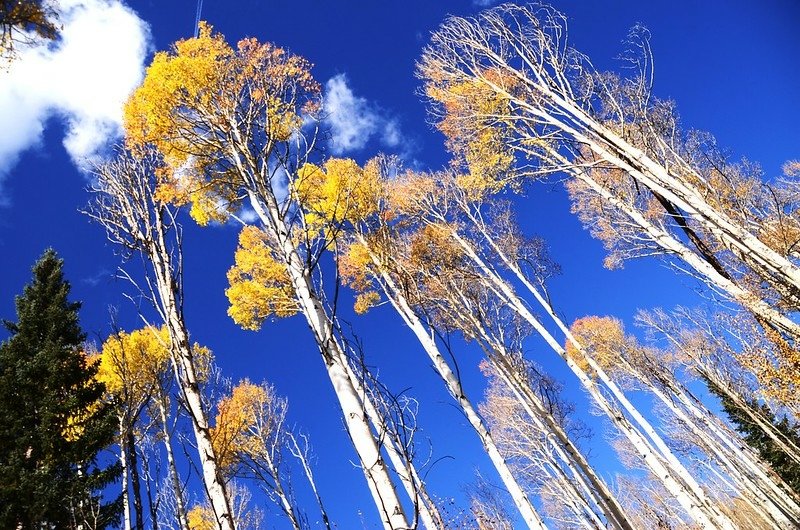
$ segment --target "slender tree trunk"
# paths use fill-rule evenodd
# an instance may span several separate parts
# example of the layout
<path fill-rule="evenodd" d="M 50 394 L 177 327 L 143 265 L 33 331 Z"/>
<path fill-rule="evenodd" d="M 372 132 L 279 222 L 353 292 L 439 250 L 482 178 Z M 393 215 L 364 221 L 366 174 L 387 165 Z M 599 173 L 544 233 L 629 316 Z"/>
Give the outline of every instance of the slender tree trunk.
<path fill-rule="evenodd" d="M 663 440 L 596 362 L 585 354 L 582 347 L 537 290 L 535 295 L 585 360 L 593 372 L 624 409 L 642 429 L 643 433 L 626 419 L 623 412 L 612 405 L 605 397 L 595 381 L 573 360 L 532 313 L 506 282 L 499 277 L 480 257 L 469 243 L 456 232 L 452 232 L 451 236 L 462 247 L 466 254 L 479 268 L 496 289 L 498 294 L 508 302 L 510 307 L 528 322 L 548 344 L 567 364 L 585 388 L 611 420 L 629 440 L 656 477 L 660 478 L 668 490 L 701 527 L 733 530 L 734 526 L 727 517 L 718 510 L 686 468 L 678 460 Z M 654 443 L 655 447 L 645 438 L 644 433 Z"/>
<path fill-rule="evenodd" d="M 136 446 L 133 431 L 129 428 L 125 434 L 126 451 L 129 458 L 130 466 L 130 471 L 133 495 L 133 502 L 135 513 L 135 530 L 144 530 L 143 517 L 143 508 L 141 496 L 140 481 L 138 466 L 138 460 L 136 450 Z"/>
<path fill-rule="evenodd" d="M 122 468 L 122 488 L 123 510 L 123 518 L 124 530 L 132 530 L 132 522 L 131 505 L 129 495 L 129 461 L 127 451 L 127 439 L 125 435 L 124 419 L 120 418 L 120 436 L 119 440 L 120 454 L 120 461 Z"/>
<path fill-rule="evenodd" d="M 528 112 L 562 131 L 575 142 L 589 148 L 600 158 L 625 171 L 647 188 L 671 202 L 712 233 L 747 262 L 756 266 L 786 285 L 800 292 L 800 268 L 762 242 L 755 236 L 707 203 L 700 192 L 680 175 L 671 174 L 665 167 L 603 125 L 581 108 L 545 83 L 537 82 L 527 84 L 540 96 L 530 102 L 511 94 L 503 87 L 483 79 L 491 88 L 518 104 Z M 495 52 L 482 49 L 514 77 L 518 77 L 520 73 Z M 698 181 L 703 179 L 685 162 L 679 170 L 693 172 Z"/>
<path fill-rule="evenodd" d="M 289 432 L 287 437 L 291 443 L 290 450 L 295 457 L 299 460 L 303 468 L 307 480 L 311 488 L 317 503 L 323 523 L 325 526 L 326 530 L 332 530 L 330 520 L 324 507 L 324 504 L 318 491 L 311 467 L 306 456 L 306 452 L 301 449 L 293 433 Z"/>
<path fill-rule="evenodd" d="M 282 483 L 278 467 L 277 467 L 268 447 L 263 455 L 265 460 L 268 473 L 273 477 L 274 485 L 274 493 L 278 496 L 280 507 L 289 520 L 294 530 L 302 530 L 299 516 L 296 512 L 295 507 L 287 495 Z"/>
<path fill-rule="evenodd" d="M 746 501 L 756 503 L 752 506 L 765 518 L 771 520 L 778 526 L 789 524 L 797 525 L 797 520 L 787 510 L 786 502 L 791 500 L 782 499 L 783 494 L 780 490 L 772 492 L 772 498 L 766 496 L 762 484 L 757 484 L 751 476 L 740 469 L 745 460 L 735 460 L 745 455 L 731 455 L 728 447 L 721 445 L 719 440 L 712 437 L 715 433 L 710 423 L 701 418 L 702 424 L 698 425 L 696 421 L 697 417 L 692 418 L 679 406 L 677 402 L 654 385 L 650 384 L 649 389 L 710 451 L 710 456 L 718 461 L 723 469 L 731 478 L 737 482 L 740 493 L 746 497 Z M 680 399 L 676 392 L 674 396 Z M 750 472 L 754 471 L 751 467 Z"/>
<path fill-rule="evenodd" d="M 800 449 L 789 439 L 784 434 L 777 430 L 773 424 L 764 418 L 756 411 L 752 409 L 741 395 L 731 387 L 729 383 L 717 374 L 713 367 L 706 366 L 699 363 L 694 369 L 702 376 L 710 381 L 746 414 L 750 420 L 754 423 L 794 462 L 800 466 Z"/>
<path fill-rule="evenodd" d="M 489 457 L 499 474 L 524 520 L 529 528 L 545 530 L 547 527 L 514 477 L 507 463 L 500 453 L 489 431 L 465 394 L 458 378 L 440 352 L 434 340 L 427 332 L 421 321 L 410 307 L 391 277 L 383 271 L 380 279 L 388 298 L 406 324 L 410 327 L 428 355 L 451 395 L 455 400 L 478 435 Z M 379 270 L 383 270 L 382 264 L 374 254 L 372 259 Z"/>
<path fill-rule="evenodd" d="M 171 442 L 172 436 L 169 426 L 169 420 L 166 399 L 162 388 L 158 388 L 158 405 L 163 441 L 167 457 L 170 480 L 176 500 L 176 516 L 181 530 L 189 530 L 188 517 L 184 501 L 183 490 L 175 461 L 173 450 Z"/>
<path fill-rule="evenodd" d="M 682 420 L 687 423 L 691 422 L 692 428 L 700 435 L 709 436 L 709 434 L 716 438 L 721 446 L 720 454 L 725 453 L 730 465 L 739 470 L 750 481 L 761 501 L 779 521 L 784 517 L 800 528 L 800 507 L 791 493 L 791 489 L 774 473 L 768 473 L 766 464 L 751 451 L 745 450 L 741 440 L 719 423 L 715 417 L 678 381 L 670 382 L 670 389 L 691 416 Z M 665 395 L 659 397 L 662 401 L 666 398 L 673 404 L 675 403 Z"/>
<path fill-rule="evenodd" d="M 600 184 L 584 173 L 579 171 L 572 174 L 583 182 L 610 204 L 626 215 L 649 235 L 666 253 L 676 255 L 699 274 L 706 279 L 711 286 L 720 290 L 725 293 L 755 315 L 776 328 L 783 331 L 796 338 L 800 338 L 800 326 L 765 302 L 753 293 L 742 288 L 732 280 L 722 275 L 708 262 L 667 232 L 646 219 L 641 213 L 619 200 Z"/>
<path fill-rule="evenodd" d="M 504 361 L 504 355 L 490 357 L 490 361 L 495 370 L 514 394 L 522 405 L 529 417 L 536 423 L 538 428 L 555 436 L 554 447 L 562 462 L 567 466 L 575 480 L 583 489 L 586 495 L 594 501 L 612 527 L 622 530 L 634 530 L 629 518 L 611 490 L 597 473 L 561 426 L 545 408 L 540 399 L 531 391 L 530 387 L 520 383 Z"/>
<path fill-rule="evenodd" d="M 300 308 L 315 338 L 343 413 L 345 423 L 385 528 L 389 530 L 401 530 L 409 527 L 403 508 L 364 412 L 364 406 L 347 371 L 347 359 L 334 334 L 332 322 L 314 289 L 312 280 L 296 250 L 274 200 L 265 205 L 251 191 L 250 202 L 272 237 L 278 244 Z"/>
<path fill-rule="evenodd" d="M 220 530 L 234 530 L 235 526 L 231 505 L 214 450 L 210 435 L 207 415 L 203 404 L 187 329 L 178 305 L 173 266 L 165 239 L 163 216 L 163 211 L 160 207 L 156 212 L 157 220 L 155 227 L 158 241 L 151 242 L 149 254 L 153 265 L 162 314 L 170 334 L 173 366 L 181 392 L 191 419 L 201 465 L 205 487 Z"/>
<path fill-rule="evenodd" d="M 399 449 L 397 440 L 392 433 L 387 433 L 385 448 L 392 464 L 402 483 L 407 494 L 416 507 L 424 527 L 430 530 L 446 530 L 445 522 L 434 503 L 428 494 L 424 483 L 416 470 L 413 461 L 403 455 Z M 360 379 L 348 362 L 348 367 L 351 379 L 357 383 L 357 390 L 364 398 L 363 402 L 368 416 L 379 438 L 384 424 L 380 413 L 375 406 L 369 394 L 361 383 Z"/>

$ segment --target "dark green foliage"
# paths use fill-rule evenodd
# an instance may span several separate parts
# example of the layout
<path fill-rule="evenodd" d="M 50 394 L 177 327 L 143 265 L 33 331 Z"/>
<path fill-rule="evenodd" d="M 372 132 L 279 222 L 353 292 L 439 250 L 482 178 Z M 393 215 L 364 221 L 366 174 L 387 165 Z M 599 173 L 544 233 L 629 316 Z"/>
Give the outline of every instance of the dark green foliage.
<path fill-rule="evenodd" d="M 762 428 L 757 425 L 745 409 L 730 398 L 710 381 L 705 381 L 711 392 L 720 398 L 723 409 L 734 426 L 748 444 L 756 450 L 760 456 L 796 493 L 800 494 L 800 466 L 787 455 Z M 796 445 L 800 446 L 799 425 L 791 423 L 785 416 L 779 420 L 773 412 L 765 404 L 760 404 L 754 400 L 745 400 L 745 406 L 765 421 L 774 425 L 779 432 Z"/>
<path fill-rule="evenodd" d="M 113 442 L 115 430 L 114 412 L 99 401 L 105 388 L 93 379 L 97 368 L 89 365 L 81 347 L 85 337 L 77 321 L 80 303 L 68 301 L 70 286 L 63 278 L 62 261 L 49 249 L 33 267 L 33 280 L 16 299 L 17 323 L 3 322 L 12 336 L 0 345 L 0 528 L 84 528 L 103 528 L 117 522 L 121 508 L 121 501 L 103 502 L 102 488 L 118 479 L 120 472 L 118 464 L 103 468 L 98 462 L 98 453 Z M 68 426 L 76 427 L 68 437 Z"/>

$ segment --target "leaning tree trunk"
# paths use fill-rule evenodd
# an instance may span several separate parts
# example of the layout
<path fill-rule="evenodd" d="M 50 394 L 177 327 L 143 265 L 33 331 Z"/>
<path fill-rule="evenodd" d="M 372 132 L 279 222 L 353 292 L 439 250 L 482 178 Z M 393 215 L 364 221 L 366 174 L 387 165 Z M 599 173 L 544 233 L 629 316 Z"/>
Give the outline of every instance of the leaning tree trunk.
<path fill-rule="evenodd" d="M 277 242 L 300 309 L 312 331 L 343 413 L 345 424 L 357 454 L 375 503 L 381 517 L 383 526 L 388 530 L 399 530 L 409 528 L 403 506 L 393 484 L 377 443 L 373 436 L 364 411 L 364 405 L 347 370 L 347 358 L 334 334 L 334 326 L 313 286 L 311 271 L 306 269 L 291 239 L 289 231 L 272 196 L 268 196 L 263 203 L 253 191 L 249 191 L 250 202 L 272 239 Z"/>
<path fill-rule="evenodd" d="M 725 472 L 738 483 L 740 492 L 747 497 L 744 501 L 752 503 L 752 507 L 764 517 L 779 526 L 798 525 L 798 506 L 766 474 L 741 451 L 736 443 L 721 434 L 701 411 L 693 411 L 691 416 L 678 403 L 687 404 L 677 390 L 672 392 L 674 397 L 670 397 L 653 383 L 647 383 L 649 389 L 682 423 L 695 436 L 710 450 L 710 457 L 717 460 Z M 627 366 L 629 370 L 635 371 L 623 358 L 618 361 Z M 644 382 L 648 380 L 641 375 L 637 374 Z M 743 471 L 742 466 L 748 468 Z"/>
<path fill-rule="evenodd" d="M 173 368 L 192 424 L 200 460 L 205 487 L 220 530 L 234 530 L 235 524 L 230 501 L 211 439 L 207 414 L 202 399 L 200 386 L 188 333 L 178 302 L 177 284 L 173 276 L 174 268 L 166 241 L 164 226 L 163 207 L 157 207 L 155 214 L 155 240 L 150 242 L 149 253 L 155 275 L 155 281 L 161 311 L 170 335 Z"/>
<path fill-rule="evenodd" d="M 741 450 L 740 445 L 723 434 L 713 422 L 708 423 L 707 418 L 686 395 L 675 389 L 676 395 L 692 413 L 695 419 L 699 419 L 704 422 L 726 447 L 734 452 L 735 457 L 729 460 L 726 467 L 735 472 L 740 463 L 746 464 L 757 477 L 762 486 L 750 485 L 756 489 L 752 492 L 759 498 L 759 504 L 770 513 L 772 518 L 797 520 L 798 506 L 777 483 L 764 472 L 763 466 Z M 793 325 L 791 321 L 760 300 L 755 300 L 731 281 L 721 275 L 709 264 L 666 232 L 649 222 L 637 211 L 628 207 L 612 196 L 608 191 L 582 172 L 575 171 L 574 175 L 590 186 L 612 204 L 627 214 L 664 247 L 676 253 L 683 252 L 682 256 L 687 263 L 696 265 L 707 273 L 716 276 L 718 281 L 730 289 L 729 294 L 740 296 L 748 302 L 742 305 L 750 305 L 751 309 L 778 320 L 784 325 Z M 465 212 L 509 270 L 513 272 L 517 278 L 535 297 L 540 304 L 557 322 L 562 331 L 567 332 L 561 321 L 557 319 L 549 304 L 523 273 L 519 267 L 495 242 L 480 221 L 465 208 Z M 676 406 L 675 402 L 652 385 L 652 389 L 662 402 L 697 434 L 707 438 L 708 434 L 691 420 Z M 777 513 L 775 502 L 781 506 Z M 765 488 L 772 493 L 766 495 Z M 632 371 L 634 368 L 626 363 Z"/>
<path fill-rule="evenodd" d="M 405 456 L 399 448 L 399 443 L 393 433 L 388 433 L 385 448 L 392 464 L 398 475 L 409 498 L 413 500 L 425 529 L 433 530 L 446 530 L 446 525 L 438 509 L 428 493 L 425 484 L 417 471 L 416 467 L 411 459 Z M 364 398 L 363 402 L 368 416 L 374 428 L 378 433 L 378 437 L 383 438 L 380 431 L 384 430 L 382 416 L 374 404 L 369 394 L 349 363 L 348 368 L 351 379 L 357 384 L 357 390 Z"/>
<path fill-rule="evenodd" d="M 745 412 L 750 420 L 758 426 L 770 439 L 774 443 L 796 464 L 800 465 L 800 449 L 789 439 L 784 434 L 777 430 L 773 424 L 748 405 L 746 401 L 737 391 L 733 389 L 728 381 L 718 374 L 714 368 L 698 362 L 694 368 L 695 371 L 712 383 L 741 410 Z"/>
<path fill-rule="evenodd" d="M 479 50 L 511 77 L 523 77 L 526 90 L 530 91 L 532 97 L 530 101 L 483 77 L 479 77 L 489 88 L 518 105 L 521 110 L 552 127 L 559 129 L 576 144 L 586 146 L 600 158 L 625 171 L 641 184 L 672 203 L 710 232 L 745 261 L 796 291 L 800 291 L 800 267 L 765 244 L 752 234 L 706 202 L 699 190 L 681 176 L 673 173 L 591 116 L 577 105 L 572 98 L 568 80 L 564 79 L 564 84 L 559 89 L 541 80 L 527 79 L 496 52 L 488 47 Z M 683 170 L 689 170 L 699 177 L 688 164 L 681 164 Z"/>
<path fill-rule="evenodd" d="M 513 475 L 507 463 L 500 453 L 489 431 L 465 394 L 458 378 L 440 352 L 434 340 L 427 332 L 420 319 L 410 307 L 392 278 L 385 272 L 381 272 L 379 280 L 387 297 L 403 320 L 412 330 L 432 362 L 434 367 L 451 395 L 455 400 L 478 435 L 489 457 L 499 474 L 524 520 L 529 528 L 543 530 L 547 528 L 544 522 Z M 383 271 L 383 267 L 377 256 L 372 255 L 374 265 Z"/>
<path fill-rule="evenodd" d="M 751 479 L 758 491 L 768 504 L 772 506 L 778 506 L 782 514 L 791 520 L 794 525 L 800 527 L 800 507 L 789 486 L 775 473 L 748 447 L 743 446 L 740 439 L 725 426 L 678 381 L 669 382 L 671 391 L 695 420 L 692 424 L 699 434 L 704 434 L 708 437 L 708 430 L 718 440 L 730 456 L 731 465 L 737 468 L 745 468 L 741 471 L 747 478 L 751 475 L 756 478 Z M 692 421 L 687 418 L 684 422 Z"/>
<path fill-rule="evenodd" d="M 175 496 L 176 504 L 176 516 L 181 530 L 189 530 L 188 515 L 185 506 L 182 487 L 176 465 L 171 440 L 172 436 L 169 427 L 168 420 L 167 401 L 162 388 L 158 388 L 158 404 L 163 441 L 167 458 L 170 481 Z"/>
<path fill-rule="evenodd" d="M 455 231 L 450 234 L 495 288 L 498 294 L 504 298 L 512 309 L 531 325 L 556 353 L 561 357 L 612 422 L 627 437 L 643 460 L 669 491 L 697 523 L 704 528 L 719 528 L 733 530 L 734 526 L 727 517 L 718 510 L 697 482 L 675 456 L 653 427 L 630 402 L 619 388 L 593 359 L 585 354 L 583 348 L 572 335 L 544 298 L 536 291 L 537 299 L 544 303 L 549 314 L 553 317 L 593 372 L 640 428 L 629 422 L 622 412 L 610 403 L 594 380 L 568 355 L 564 349 L 530 311 L 527 306 L 516 294 L 509 285 L 496 274 L 475 251 L 471 244 Z M 644 434 L 653 442 L 648 441 Z"/>
<path fill-rule="evenodd" d="M 555 438 L 553 446 L 560 459 L 570 472 L 570 474 L 583 490 L 584 494 L 594 502 L 603 514 L 611 527 L 621 530 L 634 530 L 632 525 L 622 506 L 610 489 L 592 467 L 561 425 L 546 408 L 530 387 L 517 380 L 513 371 L 504 360 L 507 354 L 499 352 L 489 357 L 490 362 L 496 372 L 511 390 L 528 415 L 540 430 L 553 434 Z"/>

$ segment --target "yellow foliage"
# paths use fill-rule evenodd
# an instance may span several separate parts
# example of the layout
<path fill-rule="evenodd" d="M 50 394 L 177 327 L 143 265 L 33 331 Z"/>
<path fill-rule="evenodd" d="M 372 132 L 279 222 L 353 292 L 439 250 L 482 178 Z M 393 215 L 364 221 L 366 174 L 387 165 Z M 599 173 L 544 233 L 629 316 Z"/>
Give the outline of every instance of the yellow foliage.
<path fill-rule="evenodd" d="M 371 284 L 368 274 L 369 270 L 373 266 L 371 252 L 365 245 L 359 242 L 352 242 L 340 253 L 338 261 L 339 271 L 344 282 L 358 291 L 362 291 L 368 289 Z"/>
<path fill-rule="evenodd" d="M 213 511 L 210 507 L 200 505 L 196 505 L 191 508 L 187 514 L 189 530 L 216 530 L 218 527 Z"/>
<path fill-rule="evenodd" d="M 236 151 L 249 150 L 256 143 L 258 155 L 267 158 L 276 144 L 287 141 L 302 127 L 303 115 L 315 112 L 319 105 L 320 86 L 312 79 L 307 61 L 271 44 L 245 39 L 234 49 L 207 24 L 201 23 L 198 37 L 177 41 L 170 52 L 157 53 L 148 69 L 142 84 L 131 96 L 123 108 L 127 144 L 135 149 L 151 143 L 163 154 L 166 167 L 160 174 L 159 198 L 178 204 L 192 203 L 191 215 L 200 224 L 223 220 L 236 206 L 247 172 L 230 168 L 255 153 L 231 152 L 231 138 L 241 138 Z M 235 116 L 247 116 L 246 124 Z"/>
<path fill-rule="evenodd" d="M 351 159 L 341 159 L 331 158 L 326 161 L 323 167 L 307 164 L 301 168 L 293 185 L 293 190 L 306 213 L 306 222 L 314 232 L 328 225 L 338 225 L 345 222 L 356 223 L 377 212 L 383 192 L 383 184 L 380 170 L 376 162 L 368 162 L 363 169 Z"/>
<path fill-rule="evenodd" d="M 234 53 L 221 34 L 212 34 L 212 26 L 201 22 L 199 37 L 177 41 L 173 47 L 174 53 L 158 52 L 147 70 L 143 83 L 132 95 L 124 106 L 124 123 L 128 141 L 133 147 L 152 142 L 157 146 L 171 166 L 178 167 L 185 162 L 192 151 L 189 146 L 189 139 L 174 133 L 179 130 L 192 128 L 191 120 L 195 118 L 190 111 L 209 108 L 224 83 L 227 63 L 232 59 Z"/>
<path fill-rule="evenodd" d="M 256 227 L 248 226 L 243 229 L 239 236 L 239 245 L 235 253 L 235 265 L 228 271 L 227 275 L 230 287 L 225 291 L 230 303 L 228 314 L 234 321 L 245 329 L 258 330 L 265 319 L 272 315 L 279 317 L 286 317 L 295 314 L 298 310 L 293 288 L 284 264 L 278 261 L 264 233 Z"/>
<path fill-rule="evenodd" d="M 270 428 L 261 421 L 267 419 L 264 413 L 270 410 L 271 405 L 275 397 L 270 388 L 262 385 L 256 385 L 244 380 L 233 388 L 231 395 L 221 400 L 218 405 L 215 425 L 210 432 L 215 453 L 222 468 L 227 469 L 235 465 L 239 456 L 244 455 L 262 455 L 267 450 L 265 444 L 266 438 L 273 433 L 262 431 L 263 427 Z"/>
<path fill-rule="evenodd" d="M 227 199 L 213 191 L 203 190 L 196 190 L 189 193 L 189 201 L 191 202 L 190 215 L 200 226 L 205 226 L 212 222 L 216 222 L 221 223 L 227 220 L 229 213 L 228 205 L 235 201 Z"/>
<path fill-rule="evenodd" d="M 770 348 L 745 349 L 739 356 L 740 363 L 755 374 L 758 381 L 762 395 L 768 400 L 776 402 L 793 409 L 800 407 L 800 397 L 798 393 L 800 386 L 800 352 L 786 341 L 778 332 L 768 326 L 763 326 L 764 332 Z"/>
<path fill-rule="evenodd" d="M 586 316 L 577 320 L 572 324 L 570 331 L 582 347 L 583 351 L 608 372 L 613 372 L 621 357 L 625 356 L 630 346 L 630 341 L 625 335 L 623 325 L 617 318 L 609 317 Z M 571 341 L 567 341 L 566 348 L 567 355 L 571 358 L 586 372 L 592 372 L 585 357 L 575 346 Z"/>
<path fill-rule="evenodd" d="M 459 181 L 471 198 L 480 199 L 486 195 L 498 192 L 508 183 L 508 174 L 514 164 L 514 156 L 506 126 L 511 113 L 509 99 L 501 93 L 513 89 L 515 80 L 495 69 L 485 70 L 477 79 L 456 82 L 436 76 L 430 76 L 426 88 L 427 96 L 442 106 L 442 119 L 436 126 L 446 135 L 448 148 L 455 154 L 461 156 L 469 174 Z"/>
<path fill-rule="evenodd" d="M 66 441 L 71 442 L 78 441 L 85 431 L 85 424 L 96 413 L 101 409 L 103 405 L 101 401 L 97 401 L 88 405 L 84 410 L 77 414 L 67 418 L 67 423 L 62 432 L 62 435 Z M 99 354 L 87 355 L 83 352 L 83 358 L 84 362 L 87 367 L 92 367 L 100 361 Z"/>
<path fill-rule="evenodd" d="M 148 393 L 168 367 L 171 343 L 168 331 L 165 327 L 157 329 L 147 327 L 130 333 L 122 332 L 108 337 L 101 350 L 97 379 L 105 384 L 107 393 L 119 397 L 128 396 L 129 399 L 138 399 L 142 395 Z"/>
<path fill-rule="evenodd" d="M 166 325 L 157 329 L 148 327 L 128 333 L 122 331 L 109 337 L 103 345 L 99 359 L 99 366 L 96 379 L 104 383 L 107 393 L 116 398 L 135 401 L 145 398 L 160 380 L 164 373 L 170 369 L 171 355 L 171 339 Z M 191 346 L 198 381 L 207 380 L 213 360 L 213 354 L 210 349 L 196 343 Z"/>
<path fill-rule="evenodd" d="M 377 291 L 369 290 L 357 295 L 354 305 L 354 309 L 357 314 L 363 314 L 373 307 L 377 305 L 380 300 L 380 295 Z"/>
<path fill-rule="evenodd" d="M 425 225 L 421 230 L 412 235 L 410 250 L 410 262 L 420 269 L 441 270 L 447 272 L 462 268 L 463 262 L 465 258 L 462 249 L 452 238 L 453 229 L 447 225 L 434 225 Z"/>
<path fill-rule="evenodd" d="M 396 215 L 403 214 L 408 214 L 412 215 L 427 211 L 440 194 L 440 189 L 434 176 L 422 173 L 408 172 L 398 178 L 391 180 L 387 185 L 387 196 L 389 207 Z"/>

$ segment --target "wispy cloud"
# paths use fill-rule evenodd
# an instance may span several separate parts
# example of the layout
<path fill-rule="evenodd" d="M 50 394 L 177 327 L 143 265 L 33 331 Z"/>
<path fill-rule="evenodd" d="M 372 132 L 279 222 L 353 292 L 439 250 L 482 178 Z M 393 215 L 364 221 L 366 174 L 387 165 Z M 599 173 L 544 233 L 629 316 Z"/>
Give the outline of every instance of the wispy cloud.
<path fill-rule="evenodd" d="M 149 27 L 133 11 L 118 0 L 60 0 L 60 21 L 63 26 L 60 41 L 22 50 L 6 71 L 0 71 L 0 151 L 0 181 L 12 170 L 22 152 L 41 143 L 41 136 L 48 120 L 53 117 L 62 117 L 65 129 L 63 144 L 76 166 L 84 170 L 121 133 L 122 103 L 142 79 L 145 58 L 150 46 Z"/>
<path fill-rule="evenodd" d="M 98 286 L 102 282 L 111 280 L 113 277 L 112 273 L 107 269 L 103 268 L 94 275 L 82 278 L 81 281 L 84 284 L 94 287 Z"/>
<path fill-rule="evenodd" d="M 340 74 L 326 81 L 324 104 L 326 116 L 324 120 L 330 131 L 331 136 L 330 147 L 332 153 L 338 155 L 363 149 L 370 140 L 377 140 L 383 147 L 394 148 L 401 147 L 405 142 L 397 120 L 382 109 L 364 98 L 355 95 L 349 85 L 345 74 Z"/>

